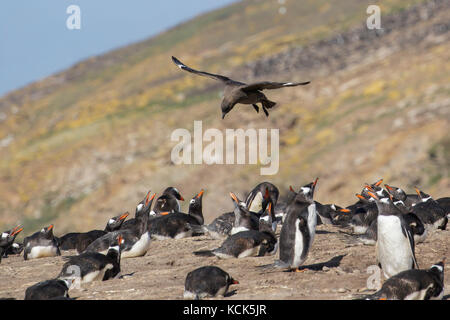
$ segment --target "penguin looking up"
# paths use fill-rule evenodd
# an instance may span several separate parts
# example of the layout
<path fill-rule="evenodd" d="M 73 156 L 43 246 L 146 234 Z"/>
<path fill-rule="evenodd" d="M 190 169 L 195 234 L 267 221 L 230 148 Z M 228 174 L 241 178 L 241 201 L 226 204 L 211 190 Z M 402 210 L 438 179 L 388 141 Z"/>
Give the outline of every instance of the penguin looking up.
<path fill-rule="evenodd" d="M 72 280 L 68 279 L 60 280 L 62 279 L 52 279 L 37 283 L 27 288 L 25 292 L 25 296 L 24 300 L 47 300 L 65 298 L 69 298 L 68 291 L 72 284 Z"/>
<path fill-rule="evenodd" d="M 97 280 L 102 281 L 108 280 L 116 277 L 120 272 L 120 267 L 121 249 L 124 244 L 124 240 L 120 234 L 112 241 L 106 255 L 96 252 L 84 252 L 77 256 L 65 257 L 68 261 L 63 266 L 58 278 L 63 280 L 66 279 L 79 279 L 80 283 L 85 283 Z"/>
<path fill-rule="evenodd" d="M 24 246 L 24 260 L 46 257 L 55 256 L 59 256 L 61 255 L 58 242 L 57 241 L 53 234 L 53 224 L 49 226 L 44 228 L 30 236 L 24 238 L 23 244 Z"/>
<path fill-rule="evenodd" d="M 365 300 L 441 300 L 444 295 L 444 272 L 445 258 L 444 260 L 432 266 L 427 270 L 418 270 L 416 269 L 406 270 L 399 273 L 386 280 L 380 290 L 372 295 L 367 296 Z"/>
<path fill-rule="evenodd" d="M 316 205 L 313 199 L 314 192 L 317 184 L 318 178 L 316 180 L 302 187 L 288 207 L 286 217 L 281 229 L 279 244 L 279 248 L 280 254 L 279 259 L 275 263 L 276 267 L 288 268 L 297 271 L 299 266 L 306 260 L 314 239 L 317 220 L 317 214 Z"/>
<path fill-rule="evenodd" d="M 127 211 L 126 213 L 110 218 L 105 226 L 104 230 L 93 230 L 86 232 L 78 232 L 70 233 L 66 234 L 58 239 L 60 250 L 67 250 L 76 249 L 78 253 L 83 252 L 87 246 L 98 238 L 110 232 L 120 229 L 123 223 L 129 214 Z"/>
<path fill-rule="evenodd" d="M 406 192 L 402 189 L 398 187 L 392 186 L 386 184 L 384 185 L 388 193 L 392 195 L 394 198 L 404 202 L 405 206 L 410 210 L 416 203 L 420 202 L 420 197 L 416 194 L 406 194 Z"/>
<path fill-rule="evenodd" d="M 196 233 L 204 233 L 199 231 L 195 226 L 200 229 L 204 222 L 202 210 L 202 198 L 205 190 L 201 190 L 198 194 L 193 197 L 190 202 L 188 214 L 180 212 L 164 212 L 159 216 L 150 220 L 149 219 L 148 228 L 152 238 L 161 240 L 171 238 L 179 239 L 193 236 Z"/>
<path fill-rule="evenodd" d="M 147 252 L 150 246 L 150 234 L 148 231 L 148 226 L 149 214 L 143 214 L 136 217 L 133 225 L 123 231 L 122 229 L 108 233 L 92 242 L 86 249 L 85 252 L 98 252 L 106 254 L 109 248 L 119 235 L 123 238 L 124 242 L 121 251 L 121 258 L 126 258 L 144 256 Z M 146 197 L 144 205 L 143 212 L 149 212 L 149 207 L 151 207 L 153 200 L 156 194 L 154 194 L 150 198 L 150 191 Z"/>
<path fill-rule="evenodd" d="M 181 195 L 177 188 L 173 187 L 169 187 L 164 190 L 161 196 L 157 199 L 151 215 L 158 215 L 162 212 L 181 212 L 181 208 L 179 202 L 180 201 L 184 201 L 184 199 Z"/>
<path fill-rule="evenodd" d="M 16 254 L 14 253 L 18 250 L 22 251 L 19 248 L 24 247 L 19 244 L 14 243 L 16 236 L 24 229 L 20 226 L 18 226 L 10 230 L 3 232 L 0 236 L 0 263 L 3 256 L 5 258 L 10 254 Z"/>
<path fill-rule="evenodd" d="M 254 213 L 264 212 L 268 203 L 269 199 L 275 207 L 277 203 L 279 195 L 279 191 L 277 187 L 273 184 L 269 182 L 264 182 L 259 184 L 249 192 L 245 201 L 247 207 L 249 211 L 256 212 Z"/>
<path fill-rule="evenodd" d="M 215 266 L 203 266 L 188 273 L 185 282 L 184 299 L 193 299 L 198 300 L 207 297 L 214 297 L 219 295 L 224 296 L 227 294 L 230 285 L 239 284 L 238 280 L 235 280 L 226 272 L 220 268 Z"/>
<path fill-rule="evenodd" d="M 377 235 L 376 252 L 377 260 L 381 267 L 386 278 L 388 278 L 402 271 L 412 269 L 419 268 L 415 256 L 415 246 L 413 234 L 411 229 L 400 210 L 395 206 L 389 197 L 380 199 L 377 195 L 369 191 L 368 194 L 375 199 L 378 208 L 377 229 Z"/>
<path fill-rule="evenodd" d="M 431 230 L 438 229 L 445 230 L 448 222 L 447 214 L 444 209 L 440 206 L 438 202 L 434 200 L 431 196 L 423 192 L 416 188 L 416 191 L 420 199 L 420 201 L 412 206 L 412 212 L 416 214 L 424 223 L 428 231 L 433 231 Z"/>
<path fill-rule="evenodd" d="M 231 192 L 230 195 L 234 203 L 235 207 L 234 211 L 235 219 L 233 227 L 231 231 L 231 235 L 242 231 L 255 230 L 259 230 L 259 216 L 253 212 L 248 210 L 246 204 L 237 198 L 235 194 Z"/>

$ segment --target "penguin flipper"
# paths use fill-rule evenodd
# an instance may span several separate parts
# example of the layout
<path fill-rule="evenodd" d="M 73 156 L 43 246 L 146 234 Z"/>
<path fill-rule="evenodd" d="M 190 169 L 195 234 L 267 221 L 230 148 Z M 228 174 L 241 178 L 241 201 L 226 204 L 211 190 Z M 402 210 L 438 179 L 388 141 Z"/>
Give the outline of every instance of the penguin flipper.
<path fill-rule="evenodd" d="M 252 105 L 256 111 L 258 114 L 259 112 L 259 108 L 256 104 L 252 104 Z"/>
<path fill-rule="evenodd" d="M 412 233 L 411 234 L 411 230 L 404 227 L 403 226 L 403 230 L 407 237 L 409 241 L 411 253 L 413 260 L 413 267 L 417 268 L 415 269 L 420 269 L 420 268 L 417 262 L 415 254 L 415 248 L 414 237 Z"/>

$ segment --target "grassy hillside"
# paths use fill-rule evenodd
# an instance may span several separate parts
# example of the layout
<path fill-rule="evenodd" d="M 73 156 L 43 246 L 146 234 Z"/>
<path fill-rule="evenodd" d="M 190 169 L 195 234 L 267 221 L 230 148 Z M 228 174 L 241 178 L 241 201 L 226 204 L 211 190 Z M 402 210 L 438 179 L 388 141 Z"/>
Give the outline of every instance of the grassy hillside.
<path fill-rule="evenodd" d="M 20 223 L 25 224 L 27 234 L 45 224 L 55 223 L 56 233 L 102 227 L 109 217 L 127 210 L 131 212 L 150 188 L 159 194 L 167 185 L 176 185 L 187 200 L 204 187 L 204 210 L 207 221 L 233 205 L 227 194 L 232 191 L 243 196 L 245 191 L 263 180 L 274 181 L 284 193 L 290 185 L 297 186 L 320 176 L 317 201 L 349 204 L 362 184 L 382 177 L 391 184 L 410 187 L 417 185 L 437 197 L 450 194 L 449 163 L 450 46 L 448 18 L 450 11 L 449 1 L 428 2 L 391 0 L 381 2 L 383 34 L 365 29 L 367 3 L 355 0 L 338 1 L 288 1 L 286 15 L 278 14 L 279 3 L 269 0 L 247 0 L 195 18 L 153 38 L 82 62 L 63 72 L 11 93 L 0 100 L 0 111 L 4 116 L 0 128 L 0 227 L 5 228 Z M 170 152 L 175 143 L 170 141 L 170 133 L 177 128 L 192 130 L 194 120 L 203 120 L 203 128 L 281 128 L 280 171 L 276 176 L 259 176 L 259 166 L 226 165 L 174 166 L 170 160 Z M 310 86 L 269 92 L 270 98 L 280 103 L 268 119 L 249 108 L 238 107 L 224 120 L 220 120 L 220 87 L 213 81 L 181 72 L 169 59 L 172 54 L 195 68 L 227 74 L 245 80 L 268 78 L 276 80 L 312 80 Z"/>

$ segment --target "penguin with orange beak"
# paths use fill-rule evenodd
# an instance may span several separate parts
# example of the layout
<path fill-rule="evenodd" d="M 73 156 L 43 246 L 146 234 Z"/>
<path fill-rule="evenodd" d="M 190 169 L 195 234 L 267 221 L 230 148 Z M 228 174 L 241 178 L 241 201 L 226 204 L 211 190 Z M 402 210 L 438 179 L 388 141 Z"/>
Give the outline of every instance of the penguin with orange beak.
<path fill-rule="evenodd" d="M 148 222 L 150 218 L 149 212 L 154 198 L 156 194 L 150 196 L 151 192 L 149 191 L 145 199 L 144 206 L 141 213 L 134 219 L 134 223 L 128 228 L 124 230 L 122 229 L 108 233 L 92 242 L 85 250 L 84 252 L 98 252 L 104 254 L 106 254 L 112 243 L 114 243 L 119 235 L 123 238 L 124 243 L 120 250 L 121 258 L 127 258 L 143 256 L 146 254 L 149 249 L 151 240 L 148 230 Z"/>
<path fill-rule="evenodd" d="M 193 226 L 200 226 L 204 224 L 204 219 L 202 209 L 202 201 L 204 190 L 201 190 L 198 194 L 193 197 L 190 201 L 188 214 L 180 212 L 160 212 L 160 216 L 154 218 L 149 220 L 148 227 L 151 237 L 159 240 L 172 238 L 179 239 L 194 236 L 195 231 Z"/>
<path fill-rule="evenodd" d="M 86 232 L 75 232 L 66 234 L 58 239 L 60 246 L 60 250 L 67 250 L 76 249 L 78 253 L 83 252 L 87 246 L 98 238 L 110 232 L 120 229 L 122 224 L 128 216 L 128 212 L 121 214 L 116 216 L 109 219 L 106 225 L 104 230 L 93 230 Z"/>
<path fill-rule="evenodd" d="M 151 215 L 159 215 L 163 212 L 181 212 L 181 209 L 179 201 L 183 201 L 185 200 L 182 196 L 177 188 L 173 187 L 167 187 L 163 192 L 161 196 L 156 199 L 156 202 Z"/>
<path fill-rule="evenodd" d="M 61 254 L 59 247 L 58 241 L 53 234 L 53 224 L 49 226 L 44 228 L 30 236 L 24 238 L 23 247 L 24 245 L 24 260 L 55 256 L 60 256 Z"/>
<path fill-rule="evenodd" d="M 415 245 L 413 233 L 410 226 L 406 221 L 401 211 L 395 206 L 390 198 L 380 198 L 375 194 L 369 191 L 368 194 L 373 197 L 377 205 L 379 213 L 377 219 L 377 235 L 376 252 L 377 260 L 381 267 L 386 278 L 388 278 L 402 271 L 419 268 L 415 256 Z"/>
<path fill-rule="evenodd" d="M 386 184 L 384 185 L 388 193 L 394 197 L 396 199 L 403 202 L 406 207 L 410 210 L 411 210 L 414 205 L 420 202 L 420 198 L 419 195 L 415 194 L 406 194 L 406 192 L 402 189 L 400 188 Z"/>
<path fill-rule="evenodd" d="M 23 246 L 22 244 L 14 243 L 14 241 L 16 237 L 23 229 L 20 225 L 10 230 L 3 232 L 0 236 L 0 262 L 2 257 L 7 259 L 8 254 L 21 254 L 19 253 L 23 250 Z"/>
<path fill-rule="evenodd" d="M 318 178 L 314 181 L 302 187 L 288 207 L 286 217 L 281 230 L 279 242 L 279 248 L 280 254 L 279 259 L 274 264 L 275 267 L 288 268 L 296 271 L 299 267 L 306 259 L 311 248 L 315 237 L 317 220 L 317 212 L 316 205 L 313 199 L 315 189 L 317 184 Z"/>

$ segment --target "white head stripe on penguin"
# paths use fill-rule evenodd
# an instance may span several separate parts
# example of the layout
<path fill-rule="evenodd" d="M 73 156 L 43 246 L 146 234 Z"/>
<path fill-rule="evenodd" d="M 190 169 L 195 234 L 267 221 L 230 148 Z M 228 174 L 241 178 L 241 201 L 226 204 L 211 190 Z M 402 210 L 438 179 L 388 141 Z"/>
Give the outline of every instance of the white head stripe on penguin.
<path fill-rule="evenodd" d="M 190 204 L 191 202 L 191 204 L 195 202 L 195 199 L 191 199 Z"/>
<path fill-rule="evenodd" d="M 430 268 L 436 268 L 441 272 L 443 272 L 443 267 L 438 265 L 434 265 Z"/>
<path fill-rule="evenodd" d="M 331 206 L 331 208 L 335 211 L 336 211 L 336 207 L 333 203 Z"/>
<path fill-rule="evenodd" d="M 3 239 L 8 237 L 10 235 L 7 233 L 2 233 L 1 238 Z"/>
<path fill-rule="evenodd" d="M 301 189 L 304 195 L 305 193 L 305 195 L 308 194 L 311 190 L 311 188 L 307 187 L 301 187 Z"/>
<path fill-rule="evenodd" d="M 389 203 L 389 199 L 387 198 L 383 198 L 379 200 L 381 201 L 380 202 L 388 204 L 386 203 Z"/>
<path fill-rule="evenodd" d="M 137 210 L 137 211 L 141 211 L 144 206 L 141 202 L 139 205 L 138 203 Z"/>
<path fill-rule="evenodd" d="M 108 224 L 112 224 L 116 221 L 114 219 L 109 219 Z"/>

